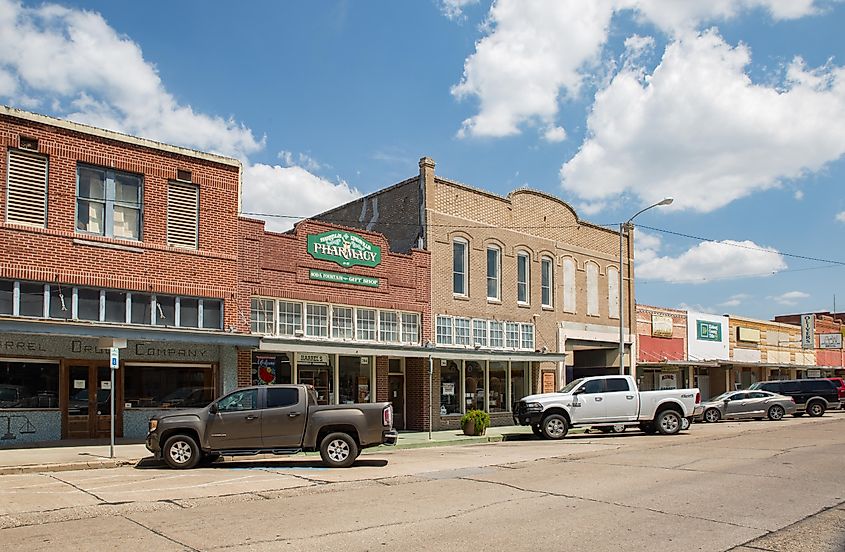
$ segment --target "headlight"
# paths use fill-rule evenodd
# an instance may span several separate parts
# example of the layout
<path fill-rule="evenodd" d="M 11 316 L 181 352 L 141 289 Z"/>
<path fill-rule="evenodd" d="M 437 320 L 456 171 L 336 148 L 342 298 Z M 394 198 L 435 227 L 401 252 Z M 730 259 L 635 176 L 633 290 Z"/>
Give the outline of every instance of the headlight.
<path fill-rule="evenodd" d="M 149 432 L 154 432 L 157 428 L 158 420 L 156 419 L 150 419 L 149 422 Z"/>
<path fill-rule="evenodd" d="M 543 407 L 541 403 L 535 402 L 531 402 L 526 404 L 526 409 L 530 411 L 542 411 Z"/>

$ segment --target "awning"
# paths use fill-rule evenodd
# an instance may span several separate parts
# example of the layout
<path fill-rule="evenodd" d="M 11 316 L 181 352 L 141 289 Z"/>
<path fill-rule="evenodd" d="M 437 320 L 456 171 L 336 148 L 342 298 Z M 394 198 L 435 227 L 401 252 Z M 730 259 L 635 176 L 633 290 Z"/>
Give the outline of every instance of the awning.
<path fill-rule="evenodd" d="M 716 368 L 720 367 L 719 361 L 699 361 L 677 360 L 668 360 L 661 362 L 637 362 L 636 366 L 639 367 L 651 368 L 672 367 L 685 367 L 689 366 L 694 367 L 711 367 Z"/>
<path fill-rule="evenodd" d="M 259 336 L 237 334 L 211 330 L 207 331 L 145 326 L 109 325 L 94 323 L 15 318 L 7 319 L 0 319 L 0 333 L 17 333 L 31 335 L 45 335 L 98 338 L 104 337 L 137 341 L 151 341 L 192 343 L 235 346 L 253 348 L 259 345 Z"/>
<path fill-rule="evenodd" d="M 548 353 L 525 351 L 511 351 L 434 347 L 427 348 L 422 346 L 351 343 L 294 339 L 284 339 L 265 337 L 261 339 L 258 350 L 268 352 L 304 352 L 338 354 L 354 356 L 394 356 L 410 358 L 426 358 L 431 357 L 440 359 L 471 360 L 558 362 L 564 362 L 567 356 L 562 353 Z"/>

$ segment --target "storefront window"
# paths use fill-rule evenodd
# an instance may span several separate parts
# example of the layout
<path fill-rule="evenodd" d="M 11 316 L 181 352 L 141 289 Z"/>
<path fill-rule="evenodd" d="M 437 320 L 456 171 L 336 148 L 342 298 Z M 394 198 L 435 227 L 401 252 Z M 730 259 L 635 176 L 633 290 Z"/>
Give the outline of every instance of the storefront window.
<path fill-rule="evenodd" d="M 328 337 L 328 305 L 306 304 L 306 335 L 310 337 Z"/>
<path fill-rule="evenodd" d="M 489 409 L 490 412 L 504 412 L 509 410 L 509 403 L 507 395 L 507 361 L 489 361 L 489 390 L 490 388 Z"/>
<path fill-rule="evenodd" d="M 292 383 L 292 366 L 290 358 L 287 354 L 276 354 L 252 353 L 252 385 L 273 384 L 288 384 Z"/>
<path fill-rule="evenodd" d="M 175 326 L 176 298 L 175 296 L 169 296 L 157 295 L 155 299 L 156 301 L 156 306 L 155 325 L 166 326 Z"/>
<path fill-rule="evenodd" d="M 140 366 L 127 363 L 124 375 L 124 402 L 135 408 L 151 407 L 158 408 L 191 408 L 204 407 L 212 401 L 216 395 L 213 385 L 213 366 L 147 365 Z"/>
<path fill-rule="evenodd" d="M 151 310 L 152 306 L 151 301 L 151 295 L 147 294 L 132 293 L 131 300 L 131 323 L 136 324 L 145 324 L 147 325 L 151 323 Z"/>
<path fill-rule="evenodd" d="M 179 327 L 197 328 L 199 325 L 199 300 L 194 298 L 183 298 L 185 297 L 179 299 Z"/>
<path fill-rule="evenodd" d="M 63 319 L 70 319 L 72 314 L 71 310 L 72 306 L 71 300 L 72 296 L 72 288 L 64 288 L 59 285 L 51 285 L 50 290 L 49 309 L 48 313 L 50 318 Z"/>
<path fill-rule="evenodd" d="M 44 317 L 44 285 L 40 284 L 20 282 L 20 316 Z"/>
<path fill-rule="evenodd" d="M 376 311 L 371 309 L 356 309 L 357 329 L 357 339 L 365 341 L 374 341 L 376 338 Z"/>
<path fill-rule="evenodd" d="M 460 369 L 456 361 L 449 361 L 448 366 L 441 366 L 441 375 L 440 373 L 441 389 L 440 416 L 461 414 L 461 405 L 459 401 L 461 394 L 461 382 Z"/>
<path fill-rule="evenodd" d="M 0 361 L 0 408 L 58 408 L 59 364 L 54 362 L 44 363 L 29 361 Z"/>
<path fill-rule="evenodd" d="M 332 309 L 332 337 L 338 339 L 353 339 L 353 308 L 333 306 Z"/>
<path fill-rule="evenodd" d="M 318 400 L 318 404 L 334 404 L 334 370 L 333 363 L 334 355 L 324 354 L 320 364 L 314 363 L 305 364 L 300 361 L 297 367 L 299 383 L 313 386 L 317 394 Z"/>
<path fill-rule="evenodd" d="M 340 404 L 359 403 L 365 403 L 370 401 L 370 379 L 371 357 L 347 356 L 339 356 L 339 396 Z"/>
<path fill-rule="evenodd" d="M 222 329 L 222 302 L 218 300 L 212 300 L 206 299 L 202 301 L 203 312 L 202 319 L 202 327 L 206 329 Z"/>
<path fill-rule="evenodd" d="M 297 302 L 289 302 L 281 301 L 278 303 L 279 315 L 279 335 L 292 336 L 298 331 L 302 331 L 302 304 Z"/>
<path fill-rule="evenodd" d="M 511 383 L 512 399 L 509 403 L 515 403 L 519 401 L 528 394 L 528 384 L 530 372 L 529 369 L 529 363 L 522 361 L 511 362 Z"/>
<path fill-rule="evenodd" d="M 9 315 L 13 314 L 14 296 L 14 281 L 0 280 L 0 314 L 4 314 Z"/>
<path fill-rule="evenodd" d="M 485 410 L 485 388 L 484 367 L 478 362 L 470 361 L 465 363 L 465 401 L 467 410 L 476 409 Z"/>
<path fill-rule="evenodd" d="M 111 291 L 106 291 L 105 294 L 106 308 L 105 319 L 107 322 L 126 323 L 126 301 L 127 293 L 125 292 Z"/>

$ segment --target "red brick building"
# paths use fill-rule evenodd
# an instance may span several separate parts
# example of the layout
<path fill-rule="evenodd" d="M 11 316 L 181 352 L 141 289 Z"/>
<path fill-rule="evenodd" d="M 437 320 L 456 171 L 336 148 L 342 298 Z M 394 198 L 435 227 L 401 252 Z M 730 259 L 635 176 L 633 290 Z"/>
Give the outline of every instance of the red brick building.
<path fill-rule="evenodd" d="M 815 353 L 815 361 L 821 376 L 827 377 L 838 376 L 845 376 L 845 349 L 843 349 L 843 341 L 845 341 L 845 313 L 835 313 L 823 311 L 813 313 L 782 315 L 777 316 L 773 319 L 779 322 L 800 325 L 802 316 L 812 316 L 813 328 L 813 349 Z"/>
<path fill-rule="evenodd" d="M 110 403 L 109 347 L 120 347 L 120 361 L 115 380 L 117 434 L 137 438 L 145 435 L 147 418 L 162 409 L 199 403 L 236 386 L 237 346 L 253 347 L 258 339 L 248 335 L 248 320 L 238 309 L 238 217 L 241 168 L 239 161 L 0 106 L 0 298 L 0 423 L 9 422 L 11 430 L 0 441 L 0 446 L 25 441 L 108 436 Z"/>
<path fill-rule="evenodd" d="M 264 222 L 243 218 L 239 222 L 240 253 L 239 284 L 240 309 L 249 310 L 252 333 L 263 335 L 258 350 L 240 353 L 238 367 L 238 385 L 291 382 L 313 384 L 321 404 L 390 401 L 394 403 L 395 425 L 400 429 L 426 429 L 428 424 L 428 349 L 424 348 L 425 336 L 430 335 L 430 254 L 413 248 L 406 253 L 391 252 L 384 235 L 311 220 L 300 222 L 292 231 L 282 234 L 264 231 Z"/>

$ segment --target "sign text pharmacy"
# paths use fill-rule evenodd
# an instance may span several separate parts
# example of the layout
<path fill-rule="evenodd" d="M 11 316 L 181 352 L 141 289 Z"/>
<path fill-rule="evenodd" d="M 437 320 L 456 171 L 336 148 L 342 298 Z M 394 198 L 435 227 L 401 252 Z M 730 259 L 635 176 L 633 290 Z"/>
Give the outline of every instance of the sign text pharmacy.
<path fill-rule="evenodd" d="M 308 252 L 313 258 L 330 261 L 344 267 L 349 267 L 358 265 L 370 267 L 374 267 L 381 263 L 381 256 L 380 247 L 373 244 L 356 234 L 349 232 L 332 231 L 314 235 L 309 235 L 307 239 Z"/>

